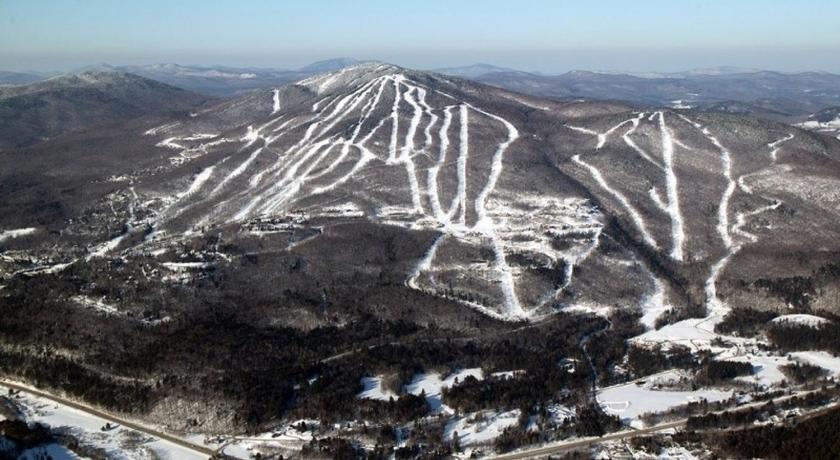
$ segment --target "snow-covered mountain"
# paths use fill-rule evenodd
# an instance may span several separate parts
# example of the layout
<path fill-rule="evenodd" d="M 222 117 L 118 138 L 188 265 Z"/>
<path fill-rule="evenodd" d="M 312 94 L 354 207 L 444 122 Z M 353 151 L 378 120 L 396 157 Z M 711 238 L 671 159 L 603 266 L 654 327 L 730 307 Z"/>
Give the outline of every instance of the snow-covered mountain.
<path fill-rule="evenodd" d="M 368 400 L 387 394 L 372 372 L 414 375 L 415 370 L 475 366 L 522 379 L 540 402 L 585 400 L 593 382 L 621 380 L 626 340 L 708 347 L 722 339 L 714 329 L 735 309 L 836 311 L 840 282 L 833 264 L 840 247 L 840 143 L 787 125 L 724 114 L 633 107 L 611 102 L 554 102 L 454 78 L 368 62 L 227 100 L 188 114 L 133 121 L 116 129 L 88 132 L 0 156 L 0 184 L 7 199 L 0 203 L 0 269 L 6 329 L 21 344 L 10 358 L 30 357 L 27 346 L 48 341 L 58 352 L 41 368 L 26 364 L 26 372 L 44 379 L 68 365 L 103 389 L 102 404 L 139 404 L 143 417 L 185 428 L 192 422 L 206 432 L 245 427 L 255 429 L 293 416 L 353 419 L 398 407 Z M 425 372 L 393 392 L 426 396 L 431 412 L 451 417 L 440 373 Z M 579 392 L 563 396 L 557 384 Z"/>

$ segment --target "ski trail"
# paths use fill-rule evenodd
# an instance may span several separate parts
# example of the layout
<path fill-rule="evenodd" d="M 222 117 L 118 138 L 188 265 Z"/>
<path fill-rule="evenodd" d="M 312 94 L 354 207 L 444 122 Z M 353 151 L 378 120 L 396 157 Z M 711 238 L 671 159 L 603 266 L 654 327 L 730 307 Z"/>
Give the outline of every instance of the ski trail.
<path fill-rule="evenodd" d="M 359 105 L 370 93 L 378 82 L 378 78 L 367 83 L 349 96 L 349 102 L 342 101 L 337 104 L 333 113 L 339 112 L 331 117 L 331 122 L 321 129 L 320 132 L 316 138 L 324 135 L 338 123 L 341 121 Z"/>
<path fill-rule="evenodd" d="M 658 168 L 663 170 L 663 166 L 659 162 L 655 160 L 643 149 L 634 142 L 630 136 L 635 133 L 641 121 L 646 116 L 643 111 L 639 116 L 631 121 L 632 125 L 622 136 L 624 142 L 635 151 L 644 159 Z"/>
<path fill-rule="evenodd" d="M 723 175 L 727 182 L 727 186 L 722 196 L 718 209 L 718 222 L 717 229 L 726 248 L 728 249 L 732 248 L 733 244 L 729 230 L 729 205 L 736 188 L 736 183 L 732 177 L 732 162 L 730 153 L 708 129 L 704 127 L 701 132 L 720 150 Z"/>
<path fill-rule="evenodd" d="M 250 213 L 253 208 L 262 200 L 261 196 L 257 195 L 244 207 L 236 214 L 235 214 L 233 219 L 236 221 L 240 221 L 246 218 Z"/>
<path fill-rule="evenodd" d="M 503 124 L 508 132 L 508 137 L 503 143 L 499 144 L 492 158 L 491 171 L 485 186 L 479 193 L 475 201 L 475 209 L 477 216 L 477 221 L 473 228 L 481 231 L 489 236 L 492 241 L 496 258 L 496 267 L 500 274 L 500 280 L 506 300 L 508 315 L 513 318 L 527 318 L 518 298 L 512 271 L 507 263 L 503 245 L 495 230 L 495 226 L 491 218 L 487 215 L 485 207 L 490 194 L 494 191 L 498 179 L 502 172 L 504 155 L 511 144 L 519 138 L 519 132 L 514 125 L 507 120 L 497 115 L 469 106 L 470 108 Z"/>
<path fill-rule="evenodd" d="M 468 125 L 469 121 L 468 108 L 464 103 L 459 107 L 460 123 L 459 156 L 457 160 L 457 194 L 450 207 L 449 214 L 454 216 L 454 212 L 458 209 L 456 206 L 460 206 L 460 214 L 458 221 L 462 226 L 465 225 L 466 217 L 466 209 L 467 203 L 466 196 L 467 170 L 466 166 L 469 153 L 469 134 Z"/>
<path fill-rule="evenodd" d="M 255 150 L 251 155 L 221 181 L 210 193 L 211 196 L 216 194 L 221 191 L 224 187 L 226 185 L 232 180 L 243 174 L 250 164 L 258 157 L 263 150 L 263 146 Z"/>
<path fill-rule="evenodd" d="M 429 249 L 420 260 L 407 280 L 407 285 L 412 288 L 418 290 L 420 289 L 416 282 L 417 278 L 425 271 L 428 271 L 431 267 L 433 261 L 439 246 L 445 238 L 446 234 L 442 234 L 437 237 Z"/>
<path fill-rule="evenodd" d="M 786 137 L 770 143 L 766 145 L 771 149 L 770 155 L 773 164 L 777 162 L 778 153 L 781 148 L 781 144 L 791 140 L 794 138 L 794 134 L 791 133 Z"/>
<path fill-rule="evenodd" d="M 427 93 L 425 89 L 418 87 L 417 91 L 418 93 L 418 101 L 423 108 L 424 112 L 429 116 L 430 120 L 424 129 L 425 143 L 422 150 L 426 153 L 432 147 L 433 141 L 432 129 L 436 124 L 439 117 L 433 111 L 426 100 Z"/>
<path fill-rule="evenodd" d="M 684 256 L 684 248 L 685 236 L 684 223 L 680 209 L 678 189 L 678 180 L 674 170 L 674 147 L 673 138 L 670 130 L 665 123 L 664 112 L 659 112 L 659 121 L 663 154 L 664 169 L 666 174 L 666 179 L 667 211 L 671 219 L 672 248 L 670 257 L 678 261 L 682 261 Z"/>
<path fill-rule="evenodd" d="M 393 79 L 393 83 L 395 94 L 391 115 L 392 123 L 392 129 L 389 150 L 389 155 L 386 164 L 393 164 L 397 162 L 398 137 L 399 119 L 399 105 L 402 98 L 400 87 L 400 79 L 398 78 Z"/>
<path fill-rule="evenodd" d="M 312 189 L 312 194 L 320 194 L 334 189 L 348 181 L 352 177 L 361 169 L 367 165 L 372 160 L 377 157 L 368 149 L 363 146 L 363 144 L 356 144 L 355 146 L 361 150 L 361 157 L 347 173 L 330 184 Z"/>
<path fill-rule="evenodd" d="M 704 285 L 704 294 L 706 299 L 707 317 L 711 318 L 725 315 L 728 309 L 717 297 L 717 293 L 716 284 L 723 270 L 731 258 L 735 253 L 731 251 L 722 258 L 712 265 L 708 278 Z"/>
<path fill-rule="evenodd" d="M 502 123 L 508 131 L 508 137 L 503 143 L 499 144 L 496 151 L 493 156 L 491 167 L 491 171 L 485 186 L 480 192 L 475 200 L 475 208 L 477 216 L 477 222 L 475 227 L 484 226 L 488 225 L 492 226 L 490 219 L 486 214 L 485 206 L 490 194 L 494 190 L 499 177 L 502 174 L 504 154 L 512 143 L 519 138 L 520 134 L 516 127 L 508 121 L 496 115 L 471 107 L 473 109 L 484 115 L 494 119 Z"/>
<path fill-rule="evenodd" d="M 316 179 L 330 173 L 339 165 L 344 161 L 349 153 L 351 146 L 362 147 L 355 143 L 363 126 L 369 119 L 374 110 L 378 105 L 388 80 L 383 79 L 379 85 L 378 91 L 374 97 L 364 110 L 364 114 L 357 123 L 351 136 L 348 142 L 344 143 L 339 157 L 323 171 L 311 177 L 311 179 Z M 335 188 L 336 183 L 314 189 L 313 193 L 318 193 Z M 371 159 L 363 153 L 362 158 L 359 159 L 352 172 L 355 172 L 360 167 L 358 163 L 364 161 L 362 165 Z M 371 137 L 376 128 L 370 132 Z M 359 144 L 364 144 L 365 139 Z M 347 180 L 346 178 L 342 183 Z"/>
<path fill-rule="evenodd" d="M 274 88 L 273 93 L 273 109 L 272 114 L 274 114 L 280 111 L 280 97 L 279 90 Z"/>
<path fill-rule="evenodd" d="M 621 122 L 602 133 L 587 128 L 570 125 L 563 125 L 566 127 L 575 131 L 581 132 L 587 134 L 593 135 L 597 137 L 597 143 L 595 149 L 599 150 L 605 145 L 607 141 L 609 136 L 615 131 L 622 126 L 628 123 L 632 123 L 635 119 L 630 119 Z"/>
<path fill-rule="evenodd" d="M 199 173 L 195 178 L 186 191 L 181 194 L 178 198 L 182 199 L 190 196 L 197 192 L 210 178 L 215 168 L 215 165 L 206 168 Z"/>
<path fill-rule="evenodd" d="M 443 222 L 448 222 L 448 216 L 444 213 L 440 203 L 438 177 L 441 167 L 445 164 L 449 140 L 448 132 L 452 121 L 452 114 L 451 110 L 454 106 L 448 106 L 444 108 L 444 118 L 439 133 L 440 144 L 439 147 L 439 153 L 437 161 L 428 171 L 427 184 L 427 191 L 430 197 L 431 206 L 437 220 Z"/>
<path fill-rule="evenodd" d="M 651 275 L 654 285 L 654 290 L 645 300 L 642 307 L 643 311 L 643 315 L 640 319 L 640 323 L 644 325 L 649 330 L 655 329 L 656 321 L 662 314 L 671 307 L 666 304 L 664 284 L 660 279 L 651 273 Z"/>
<path fill-rule="evenodd" d="M 768 211 L 777 209 L 782 203 L 780 200 L 775 200 L 772 204 L 758 208 L 748 212 L 740 212 L 736 214 L 735 223 L 732 228 L 732 233 L 740 235 L 752 243 L 758 242 L 758 237 L 755 235 L 742 229 L 747 223 L 747 219 L 758 215 Z"/>
<path fill-rule="evenodd" d="M 653 248 L 660 248 L 648 231 L 641 215 L 622 193 L 617 190 L 610 187 L 598 169 L 582 160 L 579 154 L 572 157 L 573 161 L 588 170 L 590 174 L 602 188 L 613 196 L 626 209 L 634 224 L 638 229 L 647 245 Z"/>
<path fill-rule="evenodd" d="M 399 161 L 404 163 L 407 171 L 411 193 L 413 207 L 415 212 L 423 214 L 424 210 L 414 162 L 412 158 L 414 150 L 414 139 L 418 127 L 422 117 L 422 107 L 416 102 L 414 94 L 416 93 L 417 87 L 407 85 L 408 89 L 404 96 L 407 103 L 414 109 L 400 154 Z"/>

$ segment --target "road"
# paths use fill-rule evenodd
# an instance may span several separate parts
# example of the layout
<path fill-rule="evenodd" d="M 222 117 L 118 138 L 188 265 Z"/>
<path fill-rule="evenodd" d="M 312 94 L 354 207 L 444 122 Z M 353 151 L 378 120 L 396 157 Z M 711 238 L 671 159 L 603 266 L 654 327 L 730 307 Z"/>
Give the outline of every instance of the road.
<path fill-rule="evenodd" d="M 671 429 L 684 427 L 687 422 L 687 418 L 675 421 L 669 422 L 646 428 L 609 434 L 602 437 L 594 437 L 565 442 L 499 455 L 485 457 L 494 460 L 515 460 L 532 458 L 567 452 L 572 450 L 589 447 L 604 442 L 625 439 Z M 736 412 L 762 406 L 770 401 L 757 401 L 748 404 L 718 411 L 712 413 Z M 771 400 L 775 403 L 779 403 L 795 397 L 803 396 L 820 391 L 819 389 L 814 389 L 781 396 Z M 799 421 L 819 415 L 836 408 L 833 404 L 818 410 L 808 412 L 795 419 Z"/>
<path fill-rule="evenodd" d="M 0 385 L 18 391 L 26 393 L 43 398 L 68 407 L 75 409 L 116 424 L 171 443 L 209 457 L 213 456 L 216 452 L 215 450 L 154 428 L 124 419 L 80 403 L 27 386 L 12 382 L 0 379 Z"/>
<path fill-rule="evenodd" d="M 666 423 L 647 428 L 610 434 L 600 437 L 587 438 L 548 446 L 540 447 L 518 452 L 486 457 L 487 459 L 500 460 L 510 460 L 527 459 L 561 453 L 581 448 L 589 447 L 595 444 L 649 434 L 669 429 L 684 427 L 686 423 L 685 419 Z"/>

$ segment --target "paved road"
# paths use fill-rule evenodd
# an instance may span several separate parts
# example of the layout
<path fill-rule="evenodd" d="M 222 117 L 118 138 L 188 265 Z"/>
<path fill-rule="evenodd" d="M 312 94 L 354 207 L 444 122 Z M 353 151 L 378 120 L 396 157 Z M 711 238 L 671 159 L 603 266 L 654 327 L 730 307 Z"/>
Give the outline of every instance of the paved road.
<path fill-rule="evenodd" d="M 512 460 L 527 459 L 561 453 L 581 448 L 588 447 L 595 444 L 643 435 L 674 428 L 679 428 L 685 426 L 687 420 L 678 420 L 680 421 L 671 422 L 648 428 L 631 431 L 609 434 L 602 437 L 594 437 L 531 449 L 524 451 L 487 457 L 488 459 L 499 460 Z"/>
<path fill-rule="evenodd" d="M 103 419 L 105 420 L 172 443 L 182 447 L 210 457 L 216 453 L 214 450 L 207 447 L 159 430 L 127 420 L 74 401 L 26 386 L 0 379 L 0 385 L 19 391 L 41 397 Z"/>
<path fill-rule="evenodd" d="M 513 460 L 526 459 L 556 454 L 587 447 L 604 442 L 630 438 L 674 428 L 681 428 L 686 425 L 687 419 L 665 423 L 647 428 L 610 434 L 596 438 L 587 438 L 540 447 L 499 455 L 486 457 L 487 459 L 502 460 Z M 710 413 L 736 412 L 762 406 L 770 401 L 757 401 L 752 403 L 712 412 Z M 775 403 L 780 403 L 795 397 L 803 396 L 820 391 L 820 389 L 813 389 L 780 396 L 771 400 Z M 796 418 L 796 421 L 801 421 L 835 409 L 838 405 L 832 404 L 818 410 L 809 412 Z M 737 427 L 723 431 L 743 429 L 743 427 Z"/>

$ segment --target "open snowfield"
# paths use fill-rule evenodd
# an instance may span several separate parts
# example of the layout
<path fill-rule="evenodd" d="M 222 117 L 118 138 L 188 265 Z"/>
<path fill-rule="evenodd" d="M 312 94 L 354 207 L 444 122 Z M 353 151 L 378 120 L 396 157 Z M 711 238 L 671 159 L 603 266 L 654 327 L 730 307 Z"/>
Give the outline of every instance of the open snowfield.
<path fill-rule="evenodd" d="M 787 324 L 794 325 L 802 325 L 814 327 L 818 327 L 831 322 L 830 320 L 818 316 L 807 314 L 790 314 L 779 316 L 773 319 L 772 323 L 779 325 L 783 325 Z"/>
<path fill-rule="evenodd" d="M 623 421 L 632 422 L 637 421 L 642 414 L 665 411 L 670 408 L 698 401 L 704 399 L 710 402 L 726 400 L 732 396 L 732 392 L 712 389 L 702 389 L 694 391 L 663 391 L 650 389 L 645 386 L 639 386 L 635 383 L 631 383 L 599 389 L 597 395 L 597 400 L 606 412 L 619 416 Z"/>
<path fill-rule="evenodd" d="M 363 377 L 362 379 L 363 391 L 359 393 L 357 397 L 361 399 L 373 399 L 385 401 L 389 401 L 392 398 L 396 400 L 399 396 L 393 392 L 383 388 L 382 383 L 382 377 Z"/>
<path fill-rule="evenodd" d="M 824 351 L 801 351 L 789 353 L 793 360 L 807 363 L 824 368 L 825 369 L 835 376 L 840 375 L 840 358 Z"/>
<path fill-rule="evenodd" d="M 481 369 L 473 368 L 471 369 L 463 369 L 449 375 L 445 378 L 441 378 L 440 373 L 424 373 L 416 374 L 411 381 L 405 388 L 406 393 L 417 395 L 424 393 L 427 401 L 431 408 L 433 413 L 454 413 L 451 408 L 443 404 L 441 400 L 442 389 L 454 386 L 462 382 L 466 377 L 471 376 L 480 380 L 484 377 Z"/>
<path fill-rule="evenodd" d="M 83 443 L 106 451 L 111 459 L 135 460 L 155 458 L 174 460 L 206 459 L 206 455 L 161 439 L 157 439 L 124 427 L 117 427 L 107 431 L 100 430 L 108 422 L 101 418 L 76 409 L 62 405 L 40 397 L 22 392 L 13 400 L 22 407 L 27 421 L 45 424 L 53 429 L 66 430 L 77 438 Z M 0 384 L 0 391 L 7 393 L 8 389 Z M 56 446 L 56 454 L 60 454 L 60 448 Z"/>
<path fill-rule="evenodd" d="M 504 412 L 485 411 L 468 414 L 463 416 L 455 417 L 446 424 L 444 431 L 444 440 L 451 442 L 455 433 L 457 433 L 460 444 L 464 447 L 485 443 L 490 443 L 502 433 L 505 428 L 517 424 L 521 413 L 518 409 Z"/>

